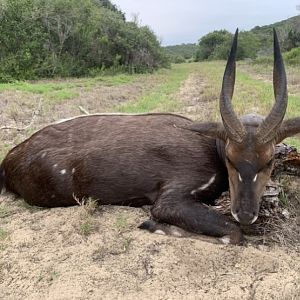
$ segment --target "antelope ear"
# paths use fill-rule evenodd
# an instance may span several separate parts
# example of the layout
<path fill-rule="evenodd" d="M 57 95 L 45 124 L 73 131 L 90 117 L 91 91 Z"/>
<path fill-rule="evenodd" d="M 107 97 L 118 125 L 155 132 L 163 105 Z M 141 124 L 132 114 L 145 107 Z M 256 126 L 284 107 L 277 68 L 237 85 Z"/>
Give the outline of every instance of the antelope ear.
<path fill-rule="evenodd" d="M 227 135 L 224 127 L 222 123 L 214 122 L 207 122 L 205 123 L 193 123 L 193 124 L 182 127 L 180 128 L 187 130 L 196 132 L 201 135 L 205 136 L 209 138 L 218 138 L 225 141 L 227 139 Z"/>
<path fill-rule="evenodd" d="M 284 120 L 276 136 L 276 143 L 279 143 L 286 138 L 297 134 L 300 133 L 300 117 L 295 118 L 289 119 L 285 121 Z"/>

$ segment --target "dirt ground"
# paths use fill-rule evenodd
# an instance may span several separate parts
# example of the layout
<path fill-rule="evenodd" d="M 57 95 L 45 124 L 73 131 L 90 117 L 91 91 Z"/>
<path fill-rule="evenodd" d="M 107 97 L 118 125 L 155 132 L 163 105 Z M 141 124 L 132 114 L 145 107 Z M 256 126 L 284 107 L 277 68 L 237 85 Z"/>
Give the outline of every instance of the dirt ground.
<path fill-rule="evenodd" d="M 66 208 L 44 209 L 29 206 L 21 199 L 16 199 L 13 195 L 5 194 L 0 197 L 0 262 L 0 299 L 155 299 L 280 299 L 293 300 L 300 299 L 300 261 L 299 248 L 293 248 L 278 244 L 236 246 L 220 245 L 191 238 L 180 238 L 151 234 L 138 229 L 137 226 L 149 217 L 148 211 L 142 208 L 114 207 L 110 206 L 98 207 L 94 210 L 92 205 Z M 191 75 L 176 96 L 186 103 L 182 113 L 195 119 L 207 117 L 211 101 L 201 99 L 202 90 L 206 83 L 196 75 Z M 114 87 L 98 87 L 99 102 L 84 102 L 83 99 L 93 99 L 92 95 L 85 95 L 83 91 L 74 101 L 93 112 L 105 109 L 107 101 L 112 106 L 112 99 L 122 103 L 142 94 L 144 88 L 138 88 L 141 83 L 137 82 L 130 86 Z M 40 127 L 54 119 L 79 114 L 76 105 L 69 108 L 68 103 L 56 105 L 51 114 L 43 113 L 37 119 L 36 127 Z M 12 92 L 2 92 L 0 99 L 1 115 L 1 126 L 6 125 L 10 118 L 5 109 L 7 105 L 21 96 Z M 14 143 L 19 139 L 24 138 L 24 134 L 9 131 L 1 134 L 6 143 Z M 29 104 L 21 111 L 26 119 L 39 100 L 26 98 L 22 96 L 23 102 Z M 149 83 L 149 88 L 154 85 L 158 83 Z"/>

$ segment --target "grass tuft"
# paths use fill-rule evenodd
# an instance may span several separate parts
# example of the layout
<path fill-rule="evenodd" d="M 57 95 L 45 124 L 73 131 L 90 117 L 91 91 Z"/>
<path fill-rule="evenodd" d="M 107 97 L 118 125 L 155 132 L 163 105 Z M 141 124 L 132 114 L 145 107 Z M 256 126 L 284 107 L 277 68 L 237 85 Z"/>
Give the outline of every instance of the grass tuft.
<path fill-rule="evenodd" d="M 95 220 L 93 216 L 98 206 L 97 202 L 98 201 L 91 198 L 82 198 L 81 200 L 74 196 L 75 201 L 77 202 L 80 207 L 79 213 L 78 216 L 78 222 L 76 225 L 81 235 L 86 236 L 87 236 L 94 232 L 97 228 Z"/>

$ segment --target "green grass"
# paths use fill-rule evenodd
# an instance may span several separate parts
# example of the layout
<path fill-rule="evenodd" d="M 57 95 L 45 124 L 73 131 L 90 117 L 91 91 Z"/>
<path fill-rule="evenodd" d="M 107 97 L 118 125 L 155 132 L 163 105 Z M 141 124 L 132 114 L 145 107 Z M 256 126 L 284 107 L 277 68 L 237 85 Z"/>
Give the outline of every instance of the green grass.
<path fill-rule="evenodd" d="M 112 86 L 117 86 L 131 83 L 142 77 L 148 75 L 133 74 L 135 75 L 125 74 L 120 74 L 113 76 L 100 76 L 92 78 L 88 77 L 86 78 L 66 80 L 54 81 L 36 81 L 31 82 L 23 81 L 11 83 L 0 83 L 0 92 L 8 90 L 15 90 L 24 92 L 28 93 L 37 94 L 44 96 L 51 101 L 59 102 L 77 97 L 79 95 L 78 90 L 79 88 L 92 89 L 95 85 Z"/>
<path fill-rule="evenodd" d="M 9 208 L 4 205 L 0 205 L 0 219 L 3 218 L 5 218 L 11 215 L 11 212 Z"/>
<path fill-rule="evenodd" d="M 173 65 L 171 69 L 167 69 L 161 70 L 155 74 L 161 84 L 154 89 L 150 92 L 145 94 L 137 100 L 124 104 L 117 106 L 115 110 L 126 113 L 141 113 L 157 111 L 163 112 L 167 112 L 179 110 L 183 104 L 178 101 L 174 96 L 175 92 L 177 92 L 183 82 L 187 79 L 190 74 L 198 69 L 199 64 L 189 64 L 181 64 Z"/>
<path fill-rule="evenodd" d="M 2 242 L 8 237 L 9 233 L 2 228 L 0 226 L 0 242 Z"/>
<path fill-rule="evenodd" d="M 263 115 L 267 115 L 270 111 L 274 103 L 274 95 L 272 82 L 270 80 L 263 80 L 265 77 L 270 78 L 270 74 L 266 74 L 265 69 L 260 67 L 250 68 L 245 67 L 245 63 L 242 63 L 241 68 L 237 64 L 237 72 L 235 88 L 233 99 L 234 110 L 239 116 L 250 113 L 257 113 Z M 204 77 L 207 83 L 208 89 L 206 93 L 212 96 L 220 93 L 222 78 L 225 66 L 225 62 L 219 61 L 213 61 L 211 62 L 202 62 L 199 71 Z M 285 118 L 290 118 L 300 116 L 300 89 L 297 94 L 293 94 L 289 96 L 288 106 Z M 290 138 L 284 141 L 300 149 L 300 140 L 297 138 Z M 215 120 L 220 120 L 220 116 L 219 111 L 218 104 L 216 101 L 214 117 Z M 268 71 L 272 72 L 269 68 Z M 289 67 L 287 71 L 289 72 Z"/>
<path fill-rule="evenodd" d="M 7 153 L 12 147 L 10 144 L 4 143 L 3 143 L 0 148 L 0 162 L 2 161 Z"/>
<path fill-rule="evenodd" d="M 120 231 L 124 230 L 128 225 L 128 221 L 126 216 L 122 214 L 121 214 L 119 215 L 118 215 L 115 222 L 116 228 L 117 228 L 119 232 Z"/>
<path fill-rule="evenodd" d="M 53 102 L 58 103 L 63 101 L 65 100 L 72 99 L 79 96 L 79 93 L 73 90 L 64 89 L 59 91 L 54 91 L 48 95 L 48 96 L 52 103 Z"/>
<path fill-rule="evenodd" d="M 97 77 L 91 82 L 98 83 L 102 83 L 103 85 L 112 86 L 117 86 L 125 84 L 129 84 L 135 81 L 140 78 L 145 77 L 147 77 L 147 74 L 131 74 L 133 75 L 127 74 L 118 74 L 120 75 L 108 76 L 103 76 Z"/>
<path fill-rule="evenodd" d="M 99 84 L 110 86 L 116 86 L 124 84 L 128 84 L 134 81 L 143 76 L 147 76 L 148 75 L 133 74 L 135 75 L 125 74 L 120 74 L 113 76 L 107 76 L 89 77 L 78 79 L 50 81 L 34 81 L 30 82 L 26 81 L 22 81 L 11 83 L 0 83 L 0 91 L 9 90 L 16 90 L 28 92 L 36 94 L 46 94 L 55 91 L 70 89 L 77 87 L 93 86 Z"/>
<path fill-rule="evenodd" d="M 85 236 L 87 236 L 91 234 L 94 231 L 95 227 L 95 226 L 92 221 L 91 223 L 90 220 L 85 220 L 87 221 L 82 222 L 82 224 L 80 224 L 80 233 Z"/>

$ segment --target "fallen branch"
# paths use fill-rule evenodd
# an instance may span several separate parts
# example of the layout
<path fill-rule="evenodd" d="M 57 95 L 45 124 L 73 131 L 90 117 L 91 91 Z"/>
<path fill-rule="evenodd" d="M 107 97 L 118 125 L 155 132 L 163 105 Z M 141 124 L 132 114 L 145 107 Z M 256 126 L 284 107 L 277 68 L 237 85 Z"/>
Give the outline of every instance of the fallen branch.
<path fill-rule="evenodd" d="M 86 110 L 86 109 L 81 106 L 78 106 L 79 110 L 83 113 L 87 115 L 91 114 Z"/>

